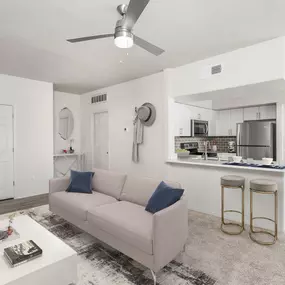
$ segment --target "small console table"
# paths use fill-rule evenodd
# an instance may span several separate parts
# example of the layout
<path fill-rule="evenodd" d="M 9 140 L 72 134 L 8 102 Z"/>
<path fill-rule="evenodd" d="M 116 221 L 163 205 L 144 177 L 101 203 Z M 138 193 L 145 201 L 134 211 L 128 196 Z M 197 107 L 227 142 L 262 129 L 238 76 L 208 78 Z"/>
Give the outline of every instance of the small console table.
<path fill-rule="evenodd" d="M 84 154 L 82 153 L 58 153 L 60 154 L 55 154 L 53 155 L 54 161 L 54 174 L 57 178 L 59 173 L 60 176 L 66 176 L 72 168 L 80 171 L 83 170 L 84 166 Z M 64 170 L 59 170 L 56 164 L 57 160 L 58 162 L 60 160 L 64 160 L 69 163 L 65 168 Z"/>

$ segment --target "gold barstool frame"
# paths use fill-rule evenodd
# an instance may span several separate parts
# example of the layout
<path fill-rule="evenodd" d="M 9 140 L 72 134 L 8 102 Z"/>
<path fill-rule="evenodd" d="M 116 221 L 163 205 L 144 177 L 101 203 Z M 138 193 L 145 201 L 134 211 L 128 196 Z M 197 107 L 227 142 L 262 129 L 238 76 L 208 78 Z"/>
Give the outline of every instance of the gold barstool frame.
<path fill-rule="evenodd" d="M 271 245 L 275 244 L 278 239 L 278 192 L 277 190 L 273 191 L 261 191 L 250 188 L 250 231 L 249 235 L 251 239 L 251 240 L 261 245 Z M 274 195 L 274 209 L 275 207 L 274 216 L 274 220 L 266 217 L 253 217 L 253 193 L 262 194 Z M 253 221 L 258 219 L 267 220 L 273 222 L 275 227 L 274 234 L 271 231 L 267 230 L 254 230 Z M 266 234 L 271 236 L 275 239 L 271 242 L 264 242 L 259 240 L 255 238 L 252 234 Z"/>
<path fill-rule="evenodd" d="M 233 186 L 221 185 L 221 229 L 224 233 L 231 235 L 237 235 L 241 234 L 244 230 L 244 187 L 243 185 L 239 186 Z M 224 188 L 239 189 L 241 189 L 242 193 L 242 209 L 241 211 L 231 210 L 224 210 Z M 242 220 L 241 218 L 241 223 L 229 222 L 225 222 L 224 214 L 229 212 L 241 214 Z M 238 232 L 232 232 L 225 229 L 224 226 L 226 226 L 229 225 L 236 226 L 240 228 L 240 231 Z"/>

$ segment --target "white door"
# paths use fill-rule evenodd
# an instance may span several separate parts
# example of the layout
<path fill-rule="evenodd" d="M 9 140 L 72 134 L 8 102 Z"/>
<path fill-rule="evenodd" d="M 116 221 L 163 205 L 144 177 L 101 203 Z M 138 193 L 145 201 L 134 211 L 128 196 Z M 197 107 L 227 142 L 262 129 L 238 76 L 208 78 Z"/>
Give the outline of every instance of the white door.
<path fill-rule="evenodd" d="M 0 105 L 0 200 L 14 198 L 13 179 L 13 110 L 12 106 L 8 106 Z"/>
<path fill-rule="evenodd" d="M 103 112 L 101 113 L 95 113 L 94 116 L 94 131 L 93 158 L 93 167 L 104 169 L 109 169 L 109 129 L 108 116 L 108 112 Z"/>
<path fill-rule="evenodd" d="M 223 110 L 218 112 L 218 116 L 216 128 L 217 130 L 217 136 L 229 136 L 230 134 L 230 110 Z"/>
<path fill-rule="evenodd" d="M 232 109 L 230 112 L 230 124 L 231 126 L 230 131 L 230 135 L 232 136 L 236 136 L 237 123 L 242 123 L 243 121 L 243 109 Z"/>

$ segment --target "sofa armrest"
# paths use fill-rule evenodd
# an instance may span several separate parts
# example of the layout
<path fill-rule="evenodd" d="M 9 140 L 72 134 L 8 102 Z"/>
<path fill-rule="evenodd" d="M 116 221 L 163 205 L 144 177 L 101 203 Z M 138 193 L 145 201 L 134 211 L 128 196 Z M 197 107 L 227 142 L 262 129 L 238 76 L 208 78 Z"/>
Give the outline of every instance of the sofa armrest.
<path fill-rule="evenodd" d="M 154 271 L 157 272 L 171 261 L 182 251 L 187 239 L 188 235 L 188 211 L 187 200 L 184 194 L 181 199 L 173 205 L 154 214 L 153 229 L 153 242 L 154 264 Z"/>
<path fill-rule="evenodd" d="M 49 180 L 49 194 L 50 194 L 61 191 L 65 191 L 68 187 L 70 183 L 70 177 L 62 177 L 58 178 L 54 178 Z"/>

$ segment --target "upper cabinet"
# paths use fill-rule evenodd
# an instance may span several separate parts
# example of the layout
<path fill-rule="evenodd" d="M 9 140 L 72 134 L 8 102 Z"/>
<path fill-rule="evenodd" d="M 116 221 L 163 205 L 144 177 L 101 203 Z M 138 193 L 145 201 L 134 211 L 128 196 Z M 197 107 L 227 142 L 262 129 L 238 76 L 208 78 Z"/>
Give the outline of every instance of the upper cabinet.
<path fill-rule="evenodd" d="M 230 112 L 230 136 L 236 136 L 237 125 L 238 123 L 242 123 L 244 120 L 244 113 L 243 109 L 231 109 Z"/>
<path fill-rule="evenodd" d="M 215 111 L 209 109 L 192 106 L 184 104 L 174 103 L 173 102 L 172 109 L 173 121 L 172 121 L 174 129 L 174 136 L 191 136 L 191 121 L 192 119 L 196 120 L 200 120 L 209 121 L 209 136 L 215 136 L 216 132 L 216 128 Z"/>
<path fill-rule="evenodd" d="M 257 120 L 265 120 L 276 119 L 276 104 L 268 105 L 254 107 L 235 109 L 222 110 L 217 112 L 216 131 L 216 136 L 236 136 L 237 124 L 244 121 Z"/>
<path fill-rule="evenodd" d="M 276 119 L 276 105 L 274 104 L 270 105 L 266 105 L 257 107 L 244 108 L 244 119 L 245 121 L 252 120 L 261 120 Z"/>
<path fill-rule="evenodd" d="M 216 135 L 219 136 L 229 136 L 230 134 L 230 110 L 221 110 L 223 111 L 219 111 L 217 115 L 216 128 Z"/>
<path fill-rule="evenodd" d="M 259 118 L 259 107 L 250 107 L 248 108 L 244 108 L 244 121 L 253 120 L 258 120 Z"/>
<path fill-rule="evenodd" d="M 262 120 L 272 119 L 276 119 L 276 105 L 274 104 L 275 105 L 271 105 L 261 106 L 259 108 L 259 119 Z"/>
<path fill-rule="evenodd" d="M 229 110 L 225 110 L 219 111 L 217 116 L 216 131 L 216 135 L 219 136 L 235 136 L 236 134 L 236 127 L 237 123 L 239 123 L 243 122 L 243 109 L 233 109 Z"/>
<path fill-rule="evenodd" d="M 216 111 L 205 108 L 197 107 L 184 104 L 174 103 L 173 108 L 173 118 L 172 122 L 174 127 L 174 136 L 191 136 L 191 119 L 207 121 L 209 122 L 209 136 L 237 136 L 237 124 L 245 121 L 258 120 L 265 120 L 276 119 L 276 104 L 244 108 L 222 110 L 220 111 Z"/>

